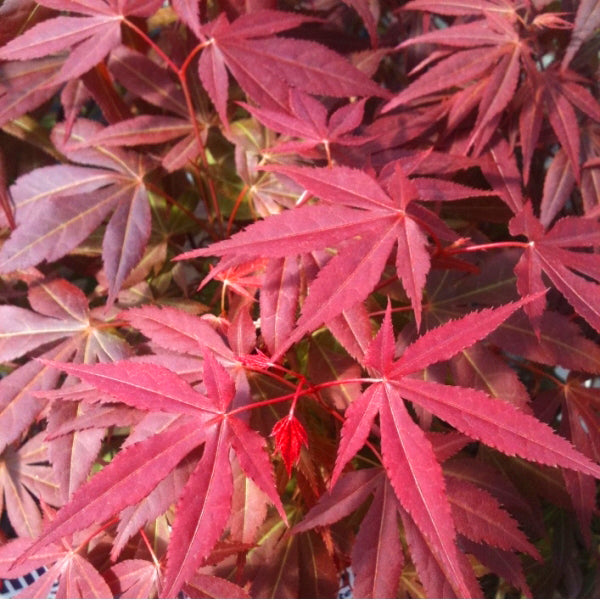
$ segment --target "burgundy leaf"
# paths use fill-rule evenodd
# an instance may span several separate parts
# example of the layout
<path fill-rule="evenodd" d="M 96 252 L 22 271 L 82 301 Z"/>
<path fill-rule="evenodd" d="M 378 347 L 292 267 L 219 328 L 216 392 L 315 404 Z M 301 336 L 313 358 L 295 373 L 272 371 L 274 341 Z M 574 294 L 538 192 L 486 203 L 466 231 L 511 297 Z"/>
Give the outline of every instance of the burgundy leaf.
<path fill-rule="evenodd" d="M 564 69 L 568 66 L 581 46 L 589 37 L 599 24 L 599 10 L 598 0 L 582 0 L 578 5 L 575 21 L 575 25 L 571 35 L 571 39 L 563 58 L 561 65 Z"/>
<path fill-rule="evenodd" d="M 190 579 L 202 561 L 206 558 L 225 528 L 230 511 L 233 489 L 228 440 L 223 428 L 219 428 L 219 432 L 208 440 L 201 459 L 191 476 L 178 502 L 177 516 L 173 526 L 172 539 L 169 545 L 167 569 L 165 575 L 163 594 L 167 597 L 175 596 L 186 581 Z"/>
<path fill-rule="evenodd" d="M 441 360 L 446 360 L 477 341 L 483 338 L 495 329 L 513 313 L 534 298 L 529 297 L 519 302 L 506 305 L 497 309 L 485 309 L 479 312 L 473 312 L 458 321 L 452 321 L 428 332 L 407 348 L 399 360 L 394 363 L 391 372 L 395 375 L 400 376 L 416 371 Z"/>
<path fill-rule="evenodd" d="M 399 386 L 399 392 L 403 397 L 420 405 L 456 427 L 460 431 L 510 455 L 517 455 L 539 463 L 554 466 L 560 466 L 598 477 L 600 473 L 600 467 L 575 450 L 569 442 L 554 433 L 550 428 L 533 417 L 522 412 L 503 401 L 490 399 L 487 395 L 474 390 L 460 389 L 460 396 L 448 397 L 446 386 L 432 382 L 425 382 L 404 378 Z"/>
<path fill-rule="evenodd" d="M 420 97 L 437 92 L 452 86 L 464 84 L 477 79 L 489 68 L 493 65 L 497 57 L 489 48 L 485 47 L 455 53 L 429 70 L 384 106 L 384 111 L 389 111 L 401 105 L 406 104 Z"/>
<path fill-rule="evenodd" d="M 265 107 L 285 109 L 289 86 L 314 93 L 338 97 L 360 95 L 386 96 L 385 92 L 338 54 L 315 42 L 288 38 L 267 37 L 274 34 L 297 26 L 310 19 L 299 15 L 280 13 L 273 11 L 259 11 L 239 18 L 230 25 L 222 18 L 208 25 L 213 42 L 208 49 L 209 57 L 201 61 L 199 75 L 214 102 L 221 117 L 225 116 L 226 81 L 224 69 L 225 64 L 247 94 L 254 100 Z"/>
<path fill-rule="evenodd" d="M 287 339 L 285 348 L 301 339 L 307 332 L 315 329 L 321 324 L 335 317 L 343 310 L 348 309 L 364 299 L 367 293 L 375 287 L 394 243 L 394 231 L 383 231 L 377 241 L 359 241 L 352 245 L 352 252 L 345 252 L 334 257 L 320 272 L 318 277 L 312 285 L 295 330 Z M 284 350 L 280 348 L 279 355 Z"/>
<path fill-rule="evenodd" d="M 187 424 L 172 428 L 157 434 L 145 442 L 134 445 L 124 450 L 106 467 L 75 493 L 70 503 L 57 513 L 56 517 L 20 559 L 22 560 L 62 537 L 108 519 L 120 510 L 136 502 L 148 494 L 162 478 L 166 476 L 189 451 L 203 441 L 196 422 L 190 420 Z"/>
<path fill-rule="evenodd" d="M 509 225 L 512 235 L 524 234 L 529 238 L 530 242 L 516 268 L 519 290 L 530 292 L 533 288 L 541 288 L 541 270 L 545 273 L 553 284 L 588 323 L 600 331 L 600 308 L 596 302 L 598 283 L 584 279 L 569 269 L 579 270 L 595 279 L 599 278 L 600 274 L 591 255 L 577 253 L 563 249 L 564 246 L 581 247 L 596 245 L 600 234 L 600 229 L 595 221 L 582 218 L 566 218 L 558 221 L 551 230 L 545 233 L 543 225 L 534 217 L 531 205 L 527 203 L 523 208 L 511 221 Z M 534 304 L 535 309 L 531 318 L 538 319 L 542 309 Z"/>
<path fill-rule="evenodd" d="M 447 478 L 446 485 L 454 519 L 458 531 L 466 537 L 475 542 L 482 542 L 506 550 L 516 550 L 527 553 L 536 558 L 541 558 L 536 548 L 530 543 L 519 529 L 515 520 L 501 508 L 497 500 L 490 494 L 464 481 Z"/>
<path fill-rule="evenodd" d="M 111 364 L 99 364 L 90 366 L 48 362 L 48 364 L 78 377 L 102 391 L 126 404 L 138 409 L 188 414 L 200 418 L 204 418 L 217 412 L 208 398 L 195 390 L 180 377 L 173 372 L 156 364 L 151 370 L 144 364 L 128 361 Z"/>
<path fill-rule="evenodd" d="M 342 476 L 332 489 L 321 496 L 318 503 L 309 511 L 302 521 L 293 528 L 293 532 L 307 531 L 312 528 L 331 524 L 348 515 L 359 508 L 381 482 L 383 472 L 378 469 L 364 469 L 356 471 L 349 472 Z"/>
<path fill-rule="evenodd" d="M 434 543 L 432 550 L 440 561 L 440 565 L 458 596 L 468 597 L 472 594 L 459 566 L 458 551 L 455 542 L 455 532 L 440 465 L 435 458 L 430 444 L 423 432 L 412 420 L 396 390 L 387 384 L 382 384 L 381 430 L 383 459 L 385 467 L 399 501 L 415 522 L 424 535 Z"/>
<path fill-rule="evenodd" d="M 362 522 L 354 544 L 352 558 L 352 565 L 355 576 L 353 592 L 357 597 L 370 598 L 385 598 L 397 596 L 398 581 L 404 564 L 404 555 L 398 532 L 397 500 L 390 485 L 384 481 L 376 489 L 372 503 Z"/>

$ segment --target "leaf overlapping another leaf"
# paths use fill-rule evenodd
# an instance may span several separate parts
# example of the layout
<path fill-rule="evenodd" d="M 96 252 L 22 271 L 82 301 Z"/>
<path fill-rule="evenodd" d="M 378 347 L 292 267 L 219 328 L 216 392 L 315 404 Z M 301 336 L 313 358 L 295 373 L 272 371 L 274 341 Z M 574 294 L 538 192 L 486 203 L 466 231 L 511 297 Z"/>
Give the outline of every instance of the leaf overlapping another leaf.
<path fill-rule="evenodd" d="M 447 359 L 492 331 L 514 312 L 536 298 L 528 298 L 523 301 L 469 315 L 428 332 L 407 348 L 398 360 L 392 361 L 394 342 L 389 305 L 382 327 L 365 356 L 365 364 L 374 368 L 381 374 L 381 380 L 372 384 L 347 410 L 332 481 L 334 485 L 348 461 L 353 457 L 367 440 L 375 416 L 379 413 L 383 465 L 400 503 L 429 542 L 442 570 L 456 593 L 467 596 L 472 594 L 455 543 L 455 533 L 441 468 L 423 431 L 412 419 L 405 406 L 405 400 L 423 408 L 467 435 L 509 455 L 517 455 L 539 463 L 562 467 L 600 477 L 600 467 L 581 454 L 566 440 L 558 436 L 546 425 L 501 400 L 492 399 L 482 392 L 415 379 L 409 376 L 436 362 Z"/>
<path fill-rule="evenodd" d="M 235 386 L 229 375 L 208 351 L 205 355 L 204 378 L 208 396 L 195 390 L 181 378 L 167 369 L 155 366 L 150 372 L 144 364 L 127 362 L 81 366 L 52 363 L 57 367 L 77 376 L 124 403 L 139 409 L 176 415 L 173 421 L 163 430 L 126 448 L 105 468 L 79 489 L 27 552 L 31 554 L 63 536 L 76 532 L 94 523 L 105 521 L 147 497 L 157 485 L 195 448 L 204 444 L 204 451 L 179 497 L 179 508 L 168 553 L 168 563 L 164 587 L 168 594 L 176 594 L 193 574 L 215 545 L 224 529 L 230 514 L 233 487 L 229 453 L 232 446 L 244 470 L 273 502 L 285 520 L 285 513 L 274 486 L 272 468 L 264 451 L 264 439 L 235 417 L 227 417 L 226 410 L 235 396 Z"/>
<path fill-rule="evenodd" d="M 599 237 L 600 109 L 597 96 L 597 0 L 411 0 L 398 6 L 376 0 L 344 0 L 276 6 L 272 0 L 216 3 L 191 0 L 4 0 L 0 7 L 0 228 L 0 509 L 19 537 L 10 541 L 0 531 L 0 577 L 14 577 L 45 564 L 47 571 L 27 592 L 44 598 L 58 579 L 58 597 L 132 596 L 332 597 L 345 567 L 352 565 L 355 597 L 577 596 L 595 586 L 594 551 L 599 534 L 594 516 L 600 455 L 597 376 L 600 372 Z"/>

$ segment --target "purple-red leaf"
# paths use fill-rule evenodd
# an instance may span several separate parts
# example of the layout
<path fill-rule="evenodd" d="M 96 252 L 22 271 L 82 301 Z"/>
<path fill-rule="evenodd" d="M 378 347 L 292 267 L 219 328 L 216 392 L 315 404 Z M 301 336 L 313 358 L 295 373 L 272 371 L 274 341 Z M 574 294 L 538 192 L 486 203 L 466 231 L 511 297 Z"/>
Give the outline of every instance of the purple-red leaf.
<path fill-rule="evenodd" d="M 447 497 L 441 467 L 435 458 L 431 445 L 418 425 L 414 423 L 396 389 L 388 384 L 381 384 L 382 390 L 381 417 L 381 438 L 384 466 L 398 499 L 404 508 L 411 516 L 422 533 L 433 542 L 432 550 L 436 555 L 445 574 L 459 597 L 471 597 L 471 591 L 459 565 L 459 552 L 455 543 L 455 530 Z"/>
<path fill-rule="evenodd" d="M 387 481 L 383 481 L 376 489 L 372 503 L 362 522 L 353 547 L 352 560 L 352 567 L 355 574 L 355 580 L 353 588 L 353 596 L 365 598 L 389 598 L 397 595 L 398 582 L 404 563 L 404 554 L 398 533 L 398 514 L 397 501 L 392 488 Z"/>
<path fill-rule="evenodd" d="M 133 504 L 145 497 L 179 462 L 182 458 L 203 441 L 204 434 L 199 430 L 197 421 L 192 420 L 185 424 L 168 429 L 155 435 L 148 440 L 134 445 L 124 450 L 107 466 L 76 492 L 69 504 L 59 511 L 52 522 L 29 548 L 21 560 L 62 537 L 109 519 L 125 507 Z"/>
<path fill-rule="evenodd" d="M 245 473 L 268 497 L 275 506 L 284 521 L 286 520 L 285 512 L 276 489 L 272 466 L 265 449 L 266 440 L 240 420 L 235 418 L 229 418 L 228 423 L 229 433 L 231 437 L 231 442 L 241 467 Z"/>
<path fill-rule="evenodd" d="M 103 392 L 132 407 L 145 410 L 187 414 L 200 418 L 205 418 L 209 415 L 215 415 L 217 411 L 208 398 L 195 390 L 179 376 L 166 368 L 155 365 L 150 369 L 145 364 L 128 361 L 122 361 L 114 364 L 78 365 L 46 361 L 49 365 L 65 371 L 80 378 Z"/>
<path fill-rule="evenodd" d="M 554 433 L 551 428 L 533 417 L 520 411 L 504 401 L 490 398 L 481 392 L 464 388 L 450 387 L 432 382 L 427 382 L 404 378 L 398 385 L 399 393 L 405 398 L 423 407 L 466 434 L 509 455 L 516 455 L 538 463 L 571 469 L 600 478 L 600 467 L 574 449 L 568 441 Z"/>
<path fill-rule="evenodd" d="M 233 489 L 231 466 L 229 460 L 229 450 L 228 437 L 223 427 L 220 427 L 218 433 L 210 437 L 206 444 L 203 455 L 191 476 L 178 502 L 177 511 L 167 555 L 168 560 L 165 574 L 163 596 L 174 597 L 186 581 L 190 579 L 200 564 L 208 555 L 224 530 L 230 512 Z"/>
<path fill-rule="evenodd" d="M 451 321 L 435 329 L 429 331 L 408 347 L 399 360 L 394 363 L 391 372 L 394 376 L 400 377 L 425 368 L 430 365 L 443 360 L 447 360 L 465 348 L 482 339 L 498 327 L 512 314 L 522 306 L 536 297 L 529 297 L 521 301 L 505 305 L 496 309 L 487 309 L 469 314 L 457 321 Z"/>

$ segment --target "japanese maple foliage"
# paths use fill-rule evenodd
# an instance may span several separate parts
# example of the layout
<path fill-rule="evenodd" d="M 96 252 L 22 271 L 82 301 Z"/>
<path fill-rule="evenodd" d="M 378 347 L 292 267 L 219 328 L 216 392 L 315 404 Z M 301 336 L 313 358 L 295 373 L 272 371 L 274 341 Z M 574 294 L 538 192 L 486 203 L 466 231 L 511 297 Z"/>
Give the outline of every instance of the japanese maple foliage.
<path fill-rule="evenodd" d="M 596 487 L 600 474 L 600 76 L 598 0 L 317 0 L 313 2 L 163 0 L 6 0 L 0 4 L 0 463 L 0 578 L 16 577 L 43 566 L 47 571 L 26 594 L 44 598 L 57 580 L 57 597 L 332 597 L 350 568 L 356 597 L 599 596 L 600 532 Z"/>

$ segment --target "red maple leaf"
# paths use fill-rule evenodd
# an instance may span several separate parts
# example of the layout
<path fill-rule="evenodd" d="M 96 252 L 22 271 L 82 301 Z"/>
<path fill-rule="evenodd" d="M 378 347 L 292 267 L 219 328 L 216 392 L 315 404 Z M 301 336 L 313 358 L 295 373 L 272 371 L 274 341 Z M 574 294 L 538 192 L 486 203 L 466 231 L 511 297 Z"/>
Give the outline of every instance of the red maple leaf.
<path fill-rule="evenodd" d="M 190 160 L 195 160 L 201 151 L 201 146 L 197 138 L 194 123 L 190 121 L 190 117 L 184 94 L 172 73 L 143 54 L 125 46 L 120 46 L 112 52 L 108 61 L 108 69 L 115 79 L 137 97 L 170 114 L 147 114 L 123 118 L 96 132 L 85 140 L 78 140 L 79 148 L 98 146 L 104 147 L 152 145 L 177 141 L 165 151 L 161 158 L 162 165 L 170 172 L 185 166 Z M 199 130 L 203 136 L 206 130 L 204 123 L 198 123 Z"/>
<path fill-rule="evenodd" d="M 89 309 L 87 298 L 79 288 L 62 279 L 47 282 L 43 281 L 29 288 L 28 298 L 31 309 L 10 305 L 0 305 L 0 360 L 10 361 L 43 349 L 42 358 L 50 360 L 71 360 L 75 362 L 117 360 L 130 354 L 127 345 L 112 334 L 106 327 L 107 316 L 103 308 Z M 77 401 L 48 407 L 48 402 L 38 395 L 40 391 L 54 388 L 58 382 L 57 371 L 38 361 L 30 361 L 0 380 L 0 451 L 19 439 L 45 408 L 50 433 L 55 433 L 79 413 Z M 51 460 L 60 495 L 65 502 L 74 489 L 86 479 L 99 450 L 107 420 L 101 421 L 96 407 L 88 407 L 97 420 L 88 414 L 91 421 L 83 428 L 72 427 L 47 440 L 48 456 Z M 28 495 L 22 502 L 23 510 L 30 510 Z M 15 450 L 9 447 L 5 458 L 9 460 Z M 125 416 L 118 411 L 113 414 L 113 420 Z M 76 450 L 79 458 L 74 462 L 71 457 Z M 11 510 L 9 518 L 19 513 Z"/>
<path fill-rule="evenodd" d="M 543 289 L 542 272 L 546 274 L 552 283 L 564 296 L 575 309 L 591 326 L 600 332 L 600 309 L 598 305 L 600 273 L 597 254 L 575 251 L 570 248 L 588 248 L 596 246 L 600 243 L 600 227 L 596 220 L 572 216 L 558 220 L 548 231 L 534 215 L 531 203 L 526 203 L 521 211 L 509 222 L 510 230 L 513 235 L 525 235 L 530 242 L 515 268 L 518 290 L 524 296 Z M 540 299 L 524 307 L 536 330 L 539 331 L 539 321 L 545 306 L 544 299 Z"/>
<path fill-rule="evenodd" d="M 292 466 L 295 464 L 299 457 L 302 445 L 308 446 L 308 438 L 305 429 L 297 418 L 293 415 L 289 415 L 276 422 L 270 435 L 275 437 L 275 443 L 276 449 L 282 456 L 288 475 L 291 475 Z"/>
<path fill-rule="evenodd" d="M 20 592 L 19 597 L 44 598 L 50 594 L 54 584 L 58 581 L 57 597 L 74 598 L 109 598 L 112 592 L 98 570 L 98 565 L 93 564 L 94 558 L 88 553 L 90 534 L 94 536 L 95 525 L 80 532 L 66 536 L 29 555 L 27 559 L 15 566 L 14 558 L 25 551 L 32 544 L 32 538 L 22 537 L 12 540 L 0 548 L 0 578 L 15 578 L 23 576 L 40 567 L 46 567 L 45 572 L 30 585 Z M 53 521 L 54 510 L 46 508 L 46 526 Z"/>
<path fill-rule="evenodd" d="M 536 26 L 535 10 L 523 17 L 518 13 L 523 6 L 512 0 L 501 3 L 490 1 L 467 2 L 414 0 L 404 5 L 403 10 L 422 10 L 447 16 L 473 16 L 469 23 L 457 22 L 403 41 L 397 49 L 406 48 L 418 44 L 435 44 L 441 48 L 433 57 L 427 56 L 423 66 L 428 66 L 433 59 L 438 61 L 387 104 L 384 111 L 458 87 L 448 98 L 448 128 L 453 128 L 478 108 L 476 123 L 466 141 L 465 150 L 473 149 L 475 155 L 482 152 L 500 125 L 505 111 L 513 99 L 520 98 L 519 124 L 524 157 L 523 178 L 528 181 L 531 158 L 539 137 L 543 119 L 546 114 L 554 133 L 567 154 L 575 177 L 579 181 L 579 130 L 575 108 L 592 118 L 600 121 L 600 106 L 578 75 L 566 67 L 581 42 L 575 33 L 562 65 L 553 65 L 540 71 L 538 67 L 538 49 L 520 29 L 522 24 L 531 20 L 531 28 Z M 590 30 L 582 22 L 592 9 L 590 2 L 578 12 L 576 28 L 588 35 Z M 448 52 L 453 47 L 461 50 Z"/>
<path fill-rule="evenodd" d="M 19 60 L 44 57 L 68 50 L 69 55 L 52 79 L 52 84 L 59 84 L 82 75 L 97 64 L 113 49 L 121 43 L 121 23 L 125 15 L 136 16 L 147 16 L 153 13 L 161 4 L 160 0 L 128 1 L 124 2 L 113 0 L 109 2 L 98 0 L 88 0 L 82 3 L 75 0 L 43 0 L 38 4 L 62 11 L 73 11 L 87 16 L 60 16 L 41 22 L 12 40 L 0 49 L 0 58 L 4 60 Z"/>
<path fill-rule="evenodd" d="M 302 141 L 281 141 L 264 151 L 270 153 L 287 153 L 294 152 L 300 155 L 310 156 L 310 151 L 321 145 L 331 166 L 331 146 L 335 144 L 352 146 L 364 144 L 368 139 L 363 136 L 348 134 L 361 124 L 364 111 L 364 100 L 341 107 L 335 111 L 327 119 L 327 110 L 321 102 L 302 92 L 292 88 L 290 91 L 288 111 L 275 110 L 253 107 L 245 103 L 239 103 L 267 127 L 285 135 L 300 138 Z"/>
<path fill-rule="evenodd" d="M 281 258 L 337 246 L 337 253 L 323 265 L 312 284 L 295 329 L 278 350 L 279 355 L 308 332 L 333 319 L 365 298 L 377 284 L 393 247 L 397 245 L 395 266 L 413 306 L 417 323 L 420 323 L 422 291 L 430 265 L 427 236 L 422 227 L 423 222 L 435 228 L 440 219 L 422 207 L 414 208 L 414 200 L 433 201 L 452 200 L 489 193 L 446 181 L 427 178 L 409 179 L 398 162 L 387 182 L 390 194 L 375 180 L 364 172 L 345 167 L 311 168 L 276 166 L 271 169 L 289 176 L 307 189 L 311 194 L 322 197 L 323 203 L 316 205 L 304 205 L 256 223 L 229 239 L 212 245 L 207 249 L 195 250 L 179 256 L 180 259 L 220 254 L 225 260 L 212 272 L 211 277 L 224 269 L 260 256 Z M 268 294 L 271 288 L 265 287 L 262 294 Z M 286 286 L 286 293 L 291 294 L 290 287 Z M 442 236 L 446 229 L 442 223 Z"/>
<path fill-rule="evenodd" d="M 481 391 L 417 379 L 413 375 L 437 362 L 449 359 L 464 348 L 485 337 L 519 308 L 535 298 L 529 298 L 524 301 L 473 313 L 429 331 L 405 349 L 399 359 L 395 359 L 395 344 L 389 306 L 381 328 L 365 355 L 364 364 L 376 374 L 375 381 L 347 408 L 332 482 L 334 486 L 344 467 L 368 439 L 375 417 L 378 413 L 383 465 L 400 504 L 408 514 L 428 544 L 444 576 L 457 594 L 466 596 L 474 593 L 464 563 L 455 544 L 456 528 L 441 467 L 424 432 L 412 419 L 405 403 L 409 402 L 428 411 L 466 435 L 506 453 L 544 464 L 557 466 L 599 477 L 600 467 L 581 454 L 566 440 L 556 435 L 551 428 L 502 400 L 492 399 Z"/>
<path fill-rule="evenodd" d="M 104 266 L 109 285 L 109 298 L 114 300 L 126 276 L 141 258 L 150 234 L 151 216 L 148 195 L 143 179 L 153 162 L 146 158 L 121 149 L 110 149 L 99 146 L 86 147 L 84 142 L 102 129 L 99 124 L 83 119 L 76 122 L 68 139 L 64 141 L 65 127 L 59 124 L 53 131 L 54 141 L 61 151 L 80 165 L 54 165 L 35 170 L 19 178 L 10 189 L 16 206 L 15 214 L 17 227 L 0 251 L 0 271 L 7 272 L 38 264 L 43 260 L 54 261 L 62 257 L 76 247 L 112 212 L 104 237 L 103 252 Z M 32 214 L 47 214 L 46 218 L 31 219 Z"/>
<path fill-rule="evenodd" d="M 52 363 L 56 367 L 76 376 L 123 403 L 141 410 L 169 413 L 170 417 L 157 433 L 125 448 L 99 473 L 75 492 L 71 501 L 58 512 L 55 518 L 23 556 L 21 561 L 64 536 L 109 519 L 148 496 L 157 485 L 196 447 L 204 445 L 204 450 L 178 499 L 177 512 L 168 549 L 163 593 L 168 596 L 176 594 L 209 554 L 220 537 L 227 523 L 231 510 L 233 487 L 230 451 L 232 447 L 243 470 L 271 500 L 285 521 L 285 514 L 275 487 L 272 467 L 265 449 L 265 439 L 238 418 L 227 414 L 228 408 L 235 394 L 235 385 L 228 373 L 207 349 L 204 354 L 204 385 L 206 394 L 197 391 L 172 371 L 154 364 L 151 370 L 145 364 L 123 361 L 119 363 L 88 366 Z"/>
<path fill-rule="evenodd" d="M 200 34 L 210 41 L 202 52 L 198 67 L 199 77 L 215 106 L 224 124 L 228 123 L 226 107 L 228 94 L 227 68 L 250 98 L 265 108 L 286 111 L 289 89 L 295 87 L 311 93 L 336 97 L 353 96 L 377 96 L 384 97 L 388 94 L 341 56 L 321 44 L 288 37 L 276 37 L 274 34 L 294 28 L 313 19 L 302 15 L 268 10 L 260 10 L 240 17 L 230 24 L 223 13 L 215 20 L 201 27 Z"/>

